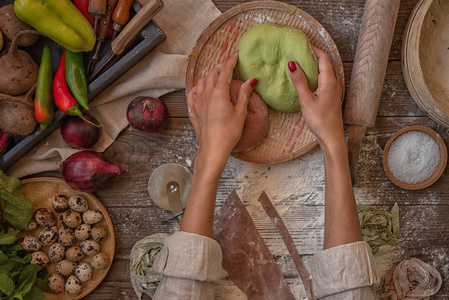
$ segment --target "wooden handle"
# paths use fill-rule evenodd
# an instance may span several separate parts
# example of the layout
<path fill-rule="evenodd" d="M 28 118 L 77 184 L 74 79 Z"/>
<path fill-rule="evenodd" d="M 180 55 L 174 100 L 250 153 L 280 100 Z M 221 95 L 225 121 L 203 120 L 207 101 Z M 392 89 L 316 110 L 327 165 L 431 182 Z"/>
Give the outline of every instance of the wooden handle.
<path fill-rule="evenodd" d="M 117 3 L 117 0 L 108 0 L 107 5 L 107 9 L 105 17 L 100 21 L 99 27 L 97 31 L 97 39 L 102 42 L 104 41 L 106 36 L 108 32 L 109 26 L 111 21 L 112 13 Z"/>
<path fill-rule="evenodd" d="M 344 114 L 344 123 L 372 127 L 375 123 L 380 99 L 392 41 L 396 21 L 399 8 L 400 0 L 366 0 L 364 15 L 354 62 Z"/>
<path fill-rule="evenodd" d="M 111 45 L 112 51 L 117 55 L 121 54 L 127 45 L 139 32 L 154 16 L 158 12 L 163 8 L 164 4 L 162 0 L 151 0 L 137 13 L 121 32 L 113 41 Z"/>
<path fill-rule="evenodd" d="M 95 18 L 99 17 L 103 18 L 106 14 L 107 6 L 107 0 L 89 0 L 88 4 L 88 8 L 89 14 Z"/>
<path fill-rule="evenodd" d="M 122 26 L 126 25 L 129 19 L 130 11 L 133 1 L 134 0 L 119 0 L 117 5 L 113 12 L 112 19 L 115 23 Z"/>

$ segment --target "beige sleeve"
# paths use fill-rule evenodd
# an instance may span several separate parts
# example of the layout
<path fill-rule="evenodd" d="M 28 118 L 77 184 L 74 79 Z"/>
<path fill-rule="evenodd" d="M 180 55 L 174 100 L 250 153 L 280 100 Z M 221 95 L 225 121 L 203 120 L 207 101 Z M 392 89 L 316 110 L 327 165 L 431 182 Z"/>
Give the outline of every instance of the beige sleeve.
<path fill-rule="evenodd" d="M 308 262 L 309 268 L 311 274 L 315 296 L 318 298 L 329 300 L 346 299 L 358 299 L 363 300 L 374 299 L 370 286 L 379 281 L 373 255 L 369 245 L 365 242 L 356 242 L 331 248 L 318 253 Z"/>
<path fill-rule="evenodd" d="M 175 299 L 179 297 L 183 299 L 209 299 L 213 298 L 215 286 L 213 282 L 221 278 L 222 253 L 219 244 L 213 239 L 203 236 L 185 232 L 179 231 L 166 238 L 165 243 L 163 248 L 156 258 L 153 265 L 153 269 L 157 272 L 163 275 L 160 283 L 155 295 L 154 299 Z"/>

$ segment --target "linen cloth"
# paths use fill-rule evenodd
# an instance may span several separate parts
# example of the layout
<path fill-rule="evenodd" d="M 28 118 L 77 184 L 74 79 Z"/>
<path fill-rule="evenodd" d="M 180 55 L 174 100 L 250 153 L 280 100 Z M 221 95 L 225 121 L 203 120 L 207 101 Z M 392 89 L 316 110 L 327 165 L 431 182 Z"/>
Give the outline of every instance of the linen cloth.
<path fill-rule="evenodd" d="M 130 101 L 136 97 L 141 96 L 158 97 L 169 92 L 185 88 L 185 73 L 189 54 L 199 36 L 205 28 L 221 14 L 211 0 L 164 0 L 164 8 L 153 18 L 167 37 L 166 40 L 90 103 L 90 113 L 103 124 L 101 140 L 95 145 L 94 150 L 102 152 L 112 144 L 119 134 L 128 124 L 126 117 L 126 110 Z M 61 137 L 60 130 L 56 130 L 51 136 L 25 156 L 7 171 L 9 176 L 21 177 L 40 172 L 57 170 L 61 162 L 77 151 L 66 144 Z M 150 0 L 139 0 L 139 4 L 145 4 Z"/>
<path fill-rule="evenodd" d="M 154 270 L 163 275 L 154 299 L 214 299 L 214 282 L 220 278 L 221 272 L 222 253 L 219 244 L 211 238 L 190 233 L 179 231 L 167 237 L 163 248 L 156 258 L 153 265 Z M 366 242 L 356 242 L 328 249 L 316 254 L 308 264 L 312 279 L 315 296 L 320 299 L 327 300 L 338 300 L 342 299 L 367 300 L 375 299 L 369 286 L 379 281 L 378 280 L 375 263 L 370 247 Z"/>

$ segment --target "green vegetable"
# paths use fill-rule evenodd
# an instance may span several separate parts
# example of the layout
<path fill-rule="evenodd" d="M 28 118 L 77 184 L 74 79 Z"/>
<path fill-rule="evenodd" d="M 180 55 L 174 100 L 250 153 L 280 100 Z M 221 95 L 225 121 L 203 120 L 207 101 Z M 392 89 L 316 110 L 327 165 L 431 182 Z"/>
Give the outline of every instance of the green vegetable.
<path fill-rule="evenodd" d="M 1 225 L 6 221 L 16 229 L 21 230 L 25 229 L 29 223 L 32 216 L 32 212 L 33 206 L 31 201 L 23 194 L 21 182 L 19 179 L 7 176 L 0 169 L 0 208 L 1 212 L 0 217 Z"/>
<path fill-rule="evenodd" d="M 92 50 L 96 42 L 95 34 L 92 27 L 88 21 L 70 0 L 16 0 L 14 3 L 14 10 L 18 18 L 24 22 L 30 25 L 43 34 L 47 36 L 65 48 L 73 52 L 79 52 L 83 51 L 87 52 Z"/>
<path fill-rule="evenodd" d="M 43 50 L 40 64 L 34 102 L 34 113 L 36 121 L 40 124 L 41 130 L 44 131 L 48 125 L 52 123 L 54 119 L 54 107 L 52 91 L 52 59 L 50 50 L 48 46 L 45 46 Z"/>
<path fill-rule="evenodd" d="M 397 247 L 399 232 L 399 207 L 395 202 L 390 214 L 373 207 L 365 205 L 359 205 L 357 209 L 361 226 L 363 240 L 367 242 L 371 248 L 374 254 L 378 253 L 380 246 L 387 245 Z"/>
<path fill-rule="evenodd" d="M 38 265 L 30 264 L 31 258 L 30 254 L 21 257 L 23 250 L 16 236 L 19 231 L 15 231 L 10 233 L 0 233 L 0 239 L 4 244 L 0 245 L 0 300 L 7 299 L 40 300 L 45 300 L 44 292 L 50 292 L 47 285 L 48 273 L 45 268 Z M 10 243 L 5 242 L 10 241 Z"/>
<path fill-rule="evenodd" d="M 76 53 L 66 50 L 65 53 L 65 78 L 68 85 L 74 97 L 81 106 L 87 110 L 89 110 L 88 99 L 87 82 L 83 62 L 83 56 L 81 52 Z"/>
<path fill-rule="evenodd" d="M 134 291 L 140 300 L 144 293 L 152 298 L 159 284 L 161 275 L 157 273 L 152 269 L 153 261 L 164 245 L 166 234 L 160 233 L 156 233 L 140 240 L 133 246 L 130 257 L 130 275 Z"/>

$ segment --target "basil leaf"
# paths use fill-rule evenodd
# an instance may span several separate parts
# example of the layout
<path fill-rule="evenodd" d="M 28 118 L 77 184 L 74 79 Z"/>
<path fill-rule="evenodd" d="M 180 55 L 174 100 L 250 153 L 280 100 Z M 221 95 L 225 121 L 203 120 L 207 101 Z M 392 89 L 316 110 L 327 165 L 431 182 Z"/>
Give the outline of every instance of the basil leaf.
<path fill-rule="evenodd" d="M 32 216 L 32 210 L 33 206 L 31 201 L 23 194 L 21 182 L 18 178 L 6 176 L 0 169 L 0 208 L 2 212 L 0 221 L 5 220 L 12 225 L 15 229 L 22 230 L 26 228 Z"/>
<path fill-rule="evenodd" d="M 11 296 L 15 288 L 15 285 L 13 281 L 8 275 L 1 273 L 0 276 L 0 290 L 5 294 L 8 296 Z"/>
<path fill-rule="evenodd" d="M 23 298 L 23 300 L 45 300 L 45 297 L 43 293 L 40 289 L 35 286 L 33 286 L 30 292 L 26 294 Z"/>

